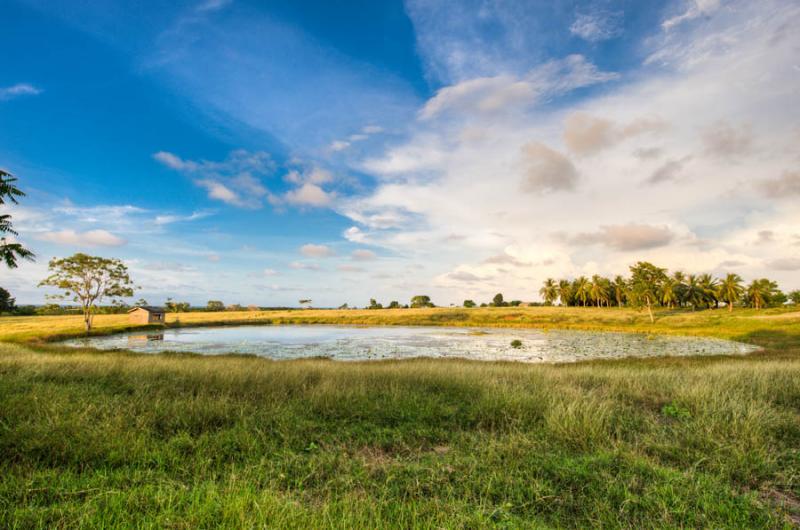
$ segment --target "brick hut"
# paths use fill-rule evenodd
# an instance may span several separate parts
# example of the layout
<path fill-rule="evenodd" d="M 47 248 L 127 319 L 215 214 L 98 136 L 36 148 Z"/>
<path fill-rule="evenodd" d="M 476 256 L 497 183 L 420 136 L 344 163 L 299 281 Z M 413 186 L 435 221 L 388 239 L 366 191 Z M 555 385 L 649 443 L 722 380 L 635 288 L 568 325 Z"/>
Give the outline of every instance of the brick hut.
<path fill-rule="evenodd" d="M 165 322 L 165 314 L 163 309 L 149 306 L 139 306 L 129 310 L 128 313 L 130 322 L 134 324 L 140 324 L 163 323 Z"/>

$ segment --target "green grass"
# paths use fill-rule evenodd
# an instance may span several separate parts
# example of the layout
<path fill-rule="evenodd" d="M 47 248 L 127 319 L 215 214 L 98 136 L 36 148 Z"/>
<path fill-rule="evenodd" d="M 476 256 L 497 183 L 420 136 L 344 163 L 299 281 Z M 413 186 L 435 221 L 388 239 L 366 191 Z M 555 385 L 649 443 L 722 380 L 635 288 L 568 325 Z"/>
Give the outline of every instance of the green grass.
<path fill-rule="evenodd" d="M 800 521 L 800 318 L 785 311 L 662 313 L 652 328 L 634 311 L 530 309 L 508 309 L 461 311 L 382 312 L 261 314 L 251 318 L 274 322 L 287 318 L 397 324 L 402 317 L 414 324 L 479 322 L 483 325 L 529 325 L 534 321 L 582 328 L 691 333 L 739 338 L 765 347 L 757 355 L 723 358 L 672 358 L 549 365 L 432 360 L 361 363 L 342 363 L 320 360 L 274 362 L 243 356 L 143 355 L 64 350 L 52 344 L 0 343 L 0 528 L 109 527 L 164 528 L 396 528 L 709 527 L 720 528 L 784 528 Z M 45 336 L 69 335 L 73 323 L 41 319 L 22 322 L 0 319 L 0 338 L 20 341 Z M 191 322 L 181 314 L 182 324 L 204 324 L 227 317 L 229 323 L 242 323 L 248 315 L 218 315 Z M 126 326 L 124 319 L 100 321 L 101 332 Z"/>

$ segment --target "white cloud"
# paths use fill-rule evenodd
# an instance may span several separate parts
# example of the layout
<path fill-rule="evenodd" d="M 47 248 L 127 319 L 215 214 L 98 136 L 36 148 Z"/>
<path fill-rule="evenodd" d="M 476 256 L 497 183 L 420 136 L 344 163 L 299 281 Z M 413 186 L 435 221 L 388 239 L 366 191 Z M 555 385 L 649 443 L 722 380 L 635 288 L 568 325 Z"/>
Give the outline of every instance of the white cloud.
<path fill-rule="evenodd" d="M 662 26 L 665 30 L 669 30 L 685 22 L 704 16 L 708 16 L 721 7 L 721 0 L 686 0 L 686 5 L 685 9 L 682 13 L 669 18 L 662 22 Z"/>
<path fill-rule="evenodd" d="M 550 61 L 532 70 L 522 77 L 504 75 L 471 79 L 439 90 L 423 107 L 419 114 L 421 119 L 428 120 L 446 112 L 485 114 L 493 114 L 506 111 L 518 112 L 537 103 L 546 98 L 563 94 L 575 89 L 617 79 L 619 74 L 611 72 L 603 72 L 580 55 L 570 55 L 563 59 Z"/>
<path fill-rule="evenodd" d="M 379 178 L 373 191 L 338 201 L 337 210 L 351 219 L 354 226 L 345 231 L 344 238 L 383 249 L 410 262 L 426 262 L 428 270 L 449 271 L 486 279 L 484 283 L 501 288 L 509 297 L 534 298 L 540 281 L 547 277 L 624 273 L 633 261 L 645 259 L 671 268 L 716 272 L 720 264 L 733 262 L 744 264 L 737 271 L 747 278 L 766 275 L 790 287 L 798 286 L 790 271 L 766 268 L 766 263 L 785 258 L 780 248 L 798 248 L 800 220 L 791 200 L 800 194 L 800 177 L 797 177 L 797 121 L 794 112 L 800 80 L 795 72 L 797 38 L 788 28 L 800 25 L 800 7 L 777 0 L 757 3 L 733 0 L 702 24 L 685 24 L 679 30 L 664 32 L 658 26 L 644 41 L 639 53 L 651 59 L 641 69 L 627 70 L 622 81 L 573 96 L 568 88 L 582 85 L 574 81 L 582 77 L 569 68 L 554 69 L 544 86 L 559 87 L 552 94 L 569 94 L 553 105 L 555 97 L 536 96 L 539 86 L 529 80 L 532 69 L 515 70 L 499 63 L 494 71 L 481 64 L 481 76 L 451 74 L 459 77 L 419 108 L 421 120 L 410 124 L 408 138 L 388 145 L 381 154 L 372 154 L 357 166 Z M 406 281 L 430 285 L 433 292 L 455 301 L 459 297 L 457 278 L 446 273 L 429 278 L 421 270 Z M 775 231 L 774 243 L 754 246 L 760 230 Z M 529 105 L 528 87 L 537 87 Z M 483 287 L 476 281 L 470 288 L 482 293 Z M 527 266 L 515 266 L 504 254 Z M 437 45 L 435 39 L 426 41 L 425 48 Z"/>
<path fill-rule="evenodd" d="M 316 271 L 320 270 L 319 264 L 306 262 L 294 261 L 289 264 L 289 268 L 296 270 L 307 270 Z"/>
<path fill-rule="evenodd" d="M 306 182 L 297 189 L 291 190 L 284 195 L 284 200 L 288 203 L 293 205 L 304 206 L 321 207 L 328 206 L 332 201 L 335 195 L 324 190 L 319 186 L 310 182 Z"/>
<path fill-rule="evenodd" d="M 318 258 L 330 257 L 335 255 L 335 251 L 331 248 L 325 245 L 309 244 L 301 246 L 300 251 L 304 256 Z"/>
<path fill-rule="evenodd" d="M 367 249 L 358 249 L 353 251 L 351 255 L 351 259 L 358 261 L 370 261 L 375 260 L 377 256 L 374 252 Z"/>
<path fill-rule="evenodd" d="M 156 225 L 166 225 L 179 222 L 188 222 L 204 218 L 213 214 L 207 211 L 198 211 L 188 215 L 181 215 L 167 214 L 157 215 L 154 220 Z"/>
<path fill-rule="evenodd" d="M 262 271 L 263 276 L 274 276 L 280 274 L 277 270 L 269 268 L 267 268 Z"/>
<path fill-rule="evenodd" d="M 40 94 L 42 90 L 28 83 L 19 83 L 6 87 L 0 87 L 0 101 L 10 100 L 19 97 L 36 95 Z"/>
<path fill-rule="evenodd" d="M 622 19 L 622 13 L 618 12 L 607 12 L 598 11 L 591 13 L 578 13 L 569 29 L 572 34 L 590 42 L 598 42 L 610 39 L 619 36 L 622 31 L 621 25 Z"/>
<path fill-rule="evenodd" d="M 195 185 L 207 190 L 209 199 L 219 200 L 233 206 L 248 208 L 257 208 L 263 205 L 262 198 L 269 193 L 259 177 L 271 174 L 276 169 L 270 155 L 262 151 L 251 152 L 240 149 L 231 152 L 225 160 L 218 162 L 203 160 L 186 160 L 170 152 L 160 151 L 154 154 L 153 158 L 167 167 L 193 177 Z"/>
<path fill-rule="evenodd" d="M 380 133 L 384 131 L 383 127 L 376 125 L 367 125 L 362 128 L 362 132 L 365 134 L 370 134 L 368 135 L 376 134 Z"/>
<path fill-rule="evenodd" d="M 344 141 L 338 140 L 332 142 L 329 147 L 331 151 L 337 152 L 342 151 L 350 147 L 351 143 L 348 141 Z"/>
<path fill-rule="evenodd" d="M 105 230 L 100 229 L 81 232 L 76 232 L 75 230 L 67 229 L 66 230 L 46 232 L 39 235 L 38 239 L 61 245 L 84 247 L 111 246 L 112 247 L 124 245 L 127 241 Z"/>

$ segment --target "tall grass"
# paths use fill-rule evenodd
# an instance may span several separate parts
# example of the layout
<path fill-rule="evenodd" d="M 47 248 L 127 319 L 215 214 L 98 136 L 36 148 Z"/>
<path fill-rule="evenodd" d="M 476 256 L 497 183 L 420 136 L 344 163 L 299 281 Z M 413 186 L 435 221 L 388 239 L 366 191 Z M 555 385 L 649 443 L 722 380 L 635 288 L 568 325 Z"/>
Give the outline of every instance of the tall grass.
<path fill-rule="evenodd" d="M 759 355 L 727 358 L 666 358 L 549 365 L 426 359 L 351 363 L 319 360 L 273 361 L 244 356 L 143 355 L 60 349 L 46 345 L 0 343 L 0 528 L 115 527 L 160 528 L 440 528 L 645 527 L 782 528 L 800 520 L 800 336 L 794 316 L 779 312 L 724 319 L 715 333 L 746 338 L 765 347 Z M 676 316 L 695 329 L 713 329 L 713 316 Z M 556 313 L 530 311 L 528 318 L 558 318 Z M 496 312 L 495 323 L 512 313 Z"/>

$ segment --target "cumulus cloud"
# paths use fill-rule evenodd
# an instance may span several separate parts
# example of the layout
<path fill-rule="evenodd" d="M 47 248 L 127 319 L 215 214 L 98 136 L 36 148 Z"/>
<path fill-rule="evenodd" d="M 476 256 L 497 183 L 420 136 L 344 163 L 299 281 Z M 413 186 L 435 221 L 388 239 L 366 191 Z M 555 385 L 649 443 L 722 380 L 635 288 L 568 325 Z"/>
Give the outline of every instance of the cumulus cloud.
<path fill-rule="evenodd" d="M 542 193 L 573 190 L 578 180 L 578 172 L 571 160 L 561 153 L 539 142 L 530 142 L 522 147 L 522 156 L 524 169 L 523 190 L 531 192 Z"/>
<path fill-rule="evenodd" d="M 61 245 L 75 246 L 80 247 L 90 247 L 107 246 L 112 247 L 124 245 L 127 241 L 105 230 L 99 229 L 82 232 L 78 232 L 74 230 L 68 229 L 66 230 L 46 232 L 39 235 L 38 239 Z"/>
<path fill-rule="evenodd" d="M 23 96 L 31 96 L 40 94 L 42 90 L 28 83 L 19 83 L 6 87 L 0 87 L 0 101 L 4 101 Z"/>
<path fill-rule="evenodd" d="M 800 196 L 800 171 L 785 171 L 778 177 L 771 179 L 766 179 L 759 181 L 758 186 L 763 194 L 767 197 L 776 199 Z"/>
<path fill-rule="evenodd" d="M 517 267 L 523 267 L 530 266 L 531 262 L 523 261 L 517 258 L 506 253 L 494 255 L 483 260 L 483 264 L 500 265 L 511 265 Z"/>
<path fill-rule="evenodd" d="M 571 238 L 570 243 L 578 245 L 586 245 L 601 244 L 618 251 L 635 251 L 655 248 L 667 245 L 675 238 L 673 233 L 667 226 L 655 226 L 632 223 L 625 225 L 602 226 L 597 232 L 582 233 Z"/>
<path fill-rule="evenodd" d="M 318 258 L 330 257 L 335 255 L 335 251 L 331 248 L 325 245 L 307 244 L 300 247 L 300 253 L 304 255 L 304 256 Z"/>
<path fill-rule="evenodd" d="M 286 202 L 293 205 L 304 206 L 321 207 L 328 206 L 332 201 L 335 195 L 327 192 L 317 185 L 309 182 L 306 182 L 296 189 L 288 191 L 283 197 Z"/>
<path fill-rule="evenodd" d="M 375 260 L 377 256 L 374 252 L 367 249 L 358 249 L 353 251 L 351 255 L 351 259 L 358 261 L 370 261 Z"/>

